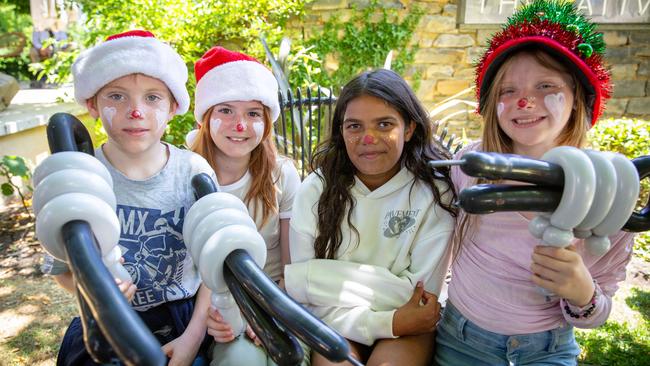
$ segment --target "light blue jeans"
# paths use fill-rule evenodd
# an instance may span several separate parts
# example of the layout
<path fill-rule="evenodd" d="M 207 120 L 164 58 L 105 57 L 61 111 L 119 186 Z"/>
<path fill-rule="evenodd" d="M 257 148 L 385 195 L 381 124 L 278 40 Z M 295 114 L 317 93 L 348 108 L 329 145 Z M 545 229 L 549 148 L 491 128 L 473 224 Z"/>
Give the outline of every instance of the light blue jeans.
<path fill-rule="evenodd" d="M 437 326 L 436 349 L 435 362 L 440 366 L 475 365 L 577 365 L 577 358 L 581 350 L 575 340 L 572 326 L 568 326 L 538 333 L 508 336 L 490 332 L 481 328 L 467 319 L 448 301 L 441 320 Z"/>

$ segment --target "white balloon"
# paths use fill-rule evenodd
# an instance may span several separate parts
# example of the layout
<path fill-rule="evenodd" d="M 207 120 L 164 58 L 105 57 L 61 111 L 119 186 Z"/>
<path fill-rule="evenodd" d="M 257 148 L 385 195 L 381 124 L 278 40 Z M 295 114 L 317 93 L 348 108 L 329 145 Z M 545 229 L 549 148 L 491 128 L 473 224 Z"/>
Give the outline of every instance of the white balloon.
<path fill-rule="evenodd" d="M 592 229 L 593 234 L 599 236 L 604 237 L 609 236 L 619 231 L 625 224 L 630 217 L 633 211 L 639 195 L 640 186 L 638 173 L 633 163 L 623 155 L 616 153 L 608 154 L 615 168 L 618 177 L 616 195 L 614 202 L 606 217 L 597 226 Z"/>
<path fill-rule="evenodd" d="M 101 162 L 92 156 L 88 154 L 80 152 L 67 151 L 65 152 L 60 152 L 49 156 L 36 168 L 32 179 L 33 181 L 34 187 L 38 187 L 39 183 L 46 177 L 54 172 L 66 169 L 78 169 L 90 171 L 100 175 L 113 189 L 113 182 L 109 172 Z"/>
<path fill-rule="evenodd" d="M 38 215 L 42 207 L 53 198 L 66 193 L 86 193 L 98 197 L 108 204 L 115 212 L 116 206 L 116 200 L 114 192 L 111 186 L 99 175 L 89 170 L 73 169 L 63 169 L 65 170 L 55 171 L 45 177 L 35 189 L 33 199 L 33 207 L 35 215 Z"/>
<path fill-rule="evenodd" d="M 183 231 L 184 242 L 189 242 L 198 223 L 207 215 L 217 210 L 225 208 L 233 208 L 248 212 L 246 207 L 242 201 L 237 197 L 231 194 L 223 192 L 215 192 L 202 197 L 196 202 L 192 206 L 185 217 L 182 231 Z"/>
<path fill-rule="evenodd" d="M 617 183 L 617 177 L 616 170 L 612 162 L 610 162 L 611 157 L 607 154 L 592 150 L 584 150 L 591 161 L 595 170 L 596 176 L 596 190 L 593 202 L 589 211 L 585 218 L 575 229 L 579 231 L 584 231 L 592 229 L 600 223 L 607 215 L 614 201 L 616 195 Z"/>
<path fill-rule="evenodd" d="M 223 274 L 223 268 L 226 257 L 233 251 L 237 249 L 245 249 L 259 267 L 263 267 L 266 260 L 267 249 L 263 238 L 257 231 L 247 226 L 241 225 L 232 225 L 223 228 L 211 236 L 206 242 L 203 248 L 198 262 L 198 266 L 203 282 L 214 292 L 220 293 L 228 290 Z"/>
<path fill-rule="evenodd" d="M 569 245 L 574 238 L 572 230 L 566 230 L 558 228 L 553 226 L 549 226 L 544 232 L 543 237 L 543 245 L 559 247 L 563 248 Z"/>
<path fill-rule="evenodd" d="M 535 237 L 541 239 L 543 236 L 545 230 L 549 227 L 550 223 L 549 219 L 543 216 L 535 216 L 529 223 L 528 228 L 530 233 Z"/>
<path fill-rule="evenodd" d="M 186 147 L 191 148 L 196 140 L 196 139 L 198 136 L 199 130 L 195 129 L 193 129 L 187 133 L 185 139 L 185 143 Z"/>
<path fill-rule="evenodd" d="M 47 252 L 60 261 L 67 262 L 61 229 L 67 223 L 74 220 L 79 220 L 88 222 L 99 245 L 102 256 L 107 254 L 117 245 L 120 234 L 120 224 L 114 209 L 101 199 L 85 193 L 68 193 L 56 197 L 43 206 L 36 219 L 36 235 Z"/>
<path fill-rule="evenodd" d="M 192 233 L 191 239 L 186 245 L 195 263 L 197 263 L 202 249 L 208 239 L 216 232 L 224 227 L 231 225 L 244 225 L 257 230 L 254 222 L 247 212 L 242 211 L 238 209 L 228 208 L 213 211 L 199 221 Z"/>
<path fill-rule="evenodd" d="M 562 197 L 560 203 L 551 216 L 551 224 L 555 227 L 567 230 L 571 230 L 583 221 L 589 211 L 594 198 L 596 187 L 596 178 L 594 168 L 588 156 L 583 152 L 577 148 L 566 146 L 562 146 L 551 149 L 542 156 L 542 160 L 552 162 L 560 165 L 564 172 L 564 187 Z"/>
<path fill-rule="evenodd" d="M 595 235 L 590 237 L 585 240 L 585 244 L 586 248 L 590 254 L 596 257 L 599 257 L 605 254 L 609 249 L 611 244 L 608 237 L 596 236 Z"/>
<path fill-rule="evenodd" d="M 122 257 L 122 253 L 120 248 L 117 244 L 114 248 L 101 258 L 103 262 L 109 271 L 114 277 L 119 279 L 123 281 L 133 281 L 130 275 L 128 272 L 120 262 L 120 258 Z"/>
<path fill-rule="evenodd" d="M 227 292 L 217 293 L 213 292 L 211 296 L 211 303 L 220 313 L 224 321 L 230 325 L 234 336 L 236 337 L 245 331 L 247 323 L 243 317 L 237 304 L 234 298 L 230 292 L 226 291 Z"/>

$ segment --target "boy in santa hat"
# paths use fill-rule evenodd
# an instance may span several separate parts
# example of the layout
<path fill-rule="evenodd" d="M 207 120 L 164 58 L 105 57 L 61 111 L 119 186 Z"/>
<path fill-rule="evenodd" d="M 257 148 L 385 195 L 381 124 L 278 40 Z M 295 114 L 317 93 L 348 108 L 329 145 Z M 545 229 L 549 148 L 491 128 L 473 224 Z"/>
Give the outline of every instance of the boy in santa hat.
<path fill-rule="evenodd" d="M 76 101 L 87 107 L 91 117 L 100 118 L 108 136 L 108 141 L 95 151 L 95 155 L 109 170 L 113 179 L 121 230 L 119 244 L 123 254 L 125 267 L 134 281 L 129 283 L 117 281 L 120 289 L 162 345 L 172 364 L 191 364 L 195 359 L 206 334 L 207 310 L 209 306 L 209 293 L 201 284 L 199 274 L 188 252 L 182 236 L 184 217 L 194 200 L 190 180 L 194 175 L 202 172 L 216 178 L 210 166 L 201 156 L 160 141 L 166 126 L 173 116 L 186 113 L 189 106 L 189 96 L 185 85 L 188 75 L 186 65 L 178 54 L 168 45 L 155 38 L 151 32 L 136 30 L 110 36 L 102 43 L 81 53 L 73 66 Z M 75 318 L 65 334 L 58 357 L 57 365 L 94 364 L 84 346 L 82 330 L 79 318 Z M 50 259 L 49 271 L 61 286 L 74 293 L 74 285 L 71 273 L 65 265 Z"/>

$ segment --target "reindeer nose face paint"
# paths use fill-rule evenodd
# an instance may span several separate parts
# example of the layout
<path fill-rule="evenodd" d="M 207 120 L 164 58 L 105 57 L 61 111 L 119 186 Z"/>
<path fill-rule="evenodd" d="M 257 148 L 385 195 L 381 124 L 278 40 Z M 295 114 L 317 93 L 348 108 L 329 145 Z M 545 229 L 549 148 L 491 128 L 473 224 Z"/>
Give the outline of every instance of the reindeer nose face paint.
<path fill-rule="evenodd" d="M 235 128 L 237 132 L 244 132 L 246 129 L 246 124 L 240 121 L 239 123 L 238 121 L 235 127 Z"/>
<path fill-rule="evenodd" d="M 142 119 L 143 117 L 142 113 L 139 110 L 135 109 L 129 113 L 129 116 L 134 119 Z"/>
<path fill-rule="evenodd" d="M 366 144 L 372 144 L 374 141 L 374 137 L 370 135 L 366 134 L 363 138 L 363 143 Z"/>
<path fill-rule="evenodd" d="M 529 96 L 521 98 L 517 102 L 517 106 L 519 109 L 530 108 L 534 108 L 535 105 L 534 104 L 535 97 L 527 97 Z"/>

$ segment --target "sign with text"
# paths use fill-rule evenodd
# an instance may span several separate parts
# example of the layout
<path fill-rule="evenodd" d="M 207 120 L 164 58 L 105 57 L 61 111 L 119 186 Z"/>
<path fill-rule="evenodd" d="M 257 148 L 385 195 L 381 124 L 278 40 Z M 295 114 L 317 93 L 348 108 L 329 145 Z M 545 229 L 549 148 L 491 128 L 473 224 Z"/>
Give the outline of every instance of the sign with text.
<path fill-rule="evenodd" d="M 641 23 L 650 24 L 650 0 L 576 0 L 575 2 L 578 8 L 588 17 L 597 23 Z M 523 4 L 528 4 L 529 0 L 462 0 L 461 9 L 461 23 L 468 24 L 503 24 L 513 12 L 515 8 Z"/>

